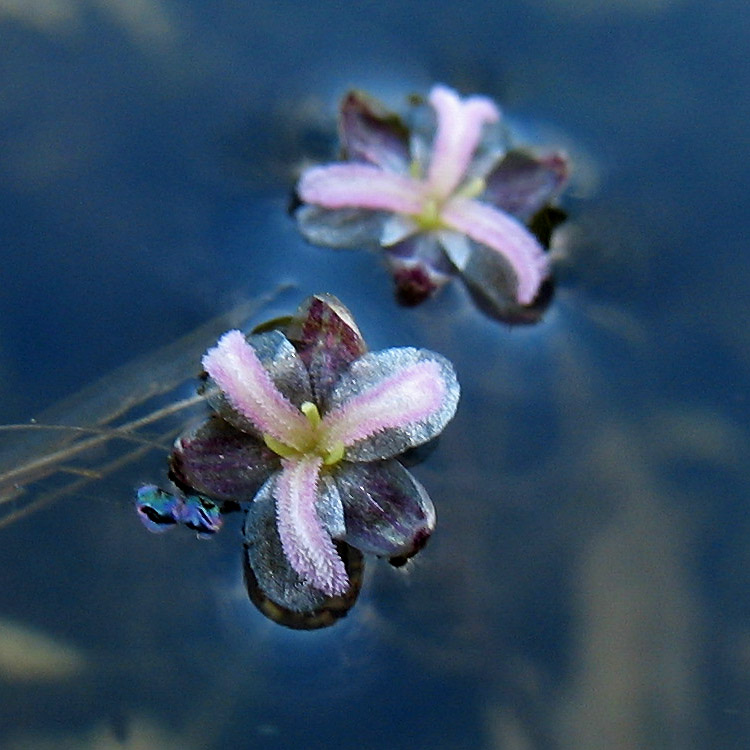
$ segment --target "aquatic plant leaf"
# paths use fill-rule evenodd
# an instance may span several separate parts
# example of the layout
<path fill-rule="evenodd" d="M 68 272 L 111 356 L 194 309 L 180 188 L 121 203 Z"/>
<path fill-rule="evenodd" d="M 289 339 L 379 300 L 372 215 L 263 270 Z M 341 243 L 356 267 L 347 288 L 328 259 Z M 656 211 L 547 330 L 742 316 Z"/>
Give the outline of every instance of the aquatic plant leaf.
<path fill-rule="evenodd" d="M 392 459 L 367 463 L 342 462 L 335 476 L 343 508 L 346 527 L 345 541 L 364 552 L 390 558 L 409 558 L 422 548 L 434 529 L 436 520 L 434 506 L 422 485 L 397 461 Z"/>

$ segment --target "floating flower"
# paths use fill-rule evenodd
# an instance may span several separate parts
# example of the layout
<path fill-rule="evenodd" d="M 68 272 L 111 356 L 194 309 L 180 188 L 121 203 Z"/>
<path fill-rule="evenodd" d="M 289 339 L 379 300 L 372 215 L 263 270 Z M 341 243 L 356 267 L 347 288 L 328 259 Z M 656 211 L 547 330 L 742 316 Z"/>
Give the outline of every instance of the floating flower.
<path fill-rule="evenodd" d="M 310 298 L 282 328 L 246 336 L 237 330 L 226 333 L 203 359 L 215 414 L 199 428 L 177 439 L 171 459 L 171 477 L 179 487 L 217 501 L 250 501 L 245 522 L 246 575 L 251 597 L 267 615 L 294 627 L 318 627 L 331 621 L 314 619 L 322 613 L 343 614 L 353 604 L 361 578 L 361 554 L 368 553 L 400 562 L 418 552 L 434 529 L 435 511 L 425 490 L 397 459 L 400 454 L 437 436 L 454 415 L 460 392 L 452 365 L 443 357 L 427 350 L 406 347 L 368 353 L 363 339 L 348 310 L 334 297 L 323 295 Z"/>
<path fill-rule="evenodd" d="M 402 300 L 412 303 L 424 300 L 458 271 L 470 289 L 498 318 L 515 319 L 533 318 L 520 309 L 534 303 L 550 273 L 548 255 L 526 225 L 559 192 L 568 175 L 568 161 L 560 151 L 537 156 L 523 150 L 506 150 L 499 127 L 500 111 L 489 98 L 475 96 L 461 100 L 454 90 L 437 84 L 428 96 L 436 121 L 431 144 L 420 126 L 409 130 L 397 116 L 360 92 L 352 92 L 343 99 L 340 112 L 340 138 L 345 162 L 305 169 L 296 190 L 302 204 L 295 213 L 302 233 L 312 243 L 336 247 L 349 247 L 375 241 L 385 249 Z"/>

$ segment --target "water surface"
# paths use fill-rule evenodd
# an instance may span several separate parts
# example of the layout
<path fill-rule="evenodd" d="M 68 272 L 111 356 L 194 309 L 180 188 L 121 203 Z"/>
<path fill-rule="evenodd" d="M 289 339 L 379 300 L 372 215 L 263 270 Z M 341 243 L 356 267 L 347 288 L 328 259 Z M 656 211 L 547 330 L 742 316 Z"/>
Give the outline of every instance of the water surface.
<path fill-rule="evenodd" d="M 200 3 L 187 0 L 1 0 L 0 221 L 4 251 L 0 303 L 1 423 L 36 419 L 91 426 L 115 411 L 130 420 L 191 395 L 201 350 L 216 334 L 198 327 L 231 311 L 252 323 L 292 309 L 310 292 L 334 292 L 352 309 L 372 349 L 414 344 L 438 350 L 454 362 L 464 389 L 461 408 L 430 459 L 414 470 L 438 507 L 438 532 L 405 571 L 370 563 L 361 600 L 346 620 L 323 632 L 293 633 L 266 620 L 248 603 L 241 579 L 239 516 L 210 542 L 177 532 L 157 537 L 144 532 L 132 508 L 132 491 L 143 481 L 164 481 L 165 451 L 146 446 L 123 466 L 108 466 L 140 446 L 115 440 L 67 463 L 74 473 L 40 476 L 12 509 L 82 480 L 57 500 L 1 529 L 3 572 L 0 602 L 0 745 L 9 748 L 179 747 L 183 748 L 660 748 L 745 747 L 750 737 L 750 520 L 746 474 L 749 346 L 745 320 L 748 265 L 741 196 L 747 194 L 748 9 L 737 0 L 710 6 L 689 0 L 599 3 L 552 0 L 464 3 Z M 482 316 L 456 285 L 416 310 L 396 307 L 389 278 L 376 255 L 309 247 L 285 213 L 298 165 L 331 153 L 336 100 L 350 85 L 367 88 L 393 105 L 436 81 L 495 97 L 529 136 L 570 148 L 579 170 L 564 204 L 571 218 L 559 235 L 558 294 L 544 321 L 533 328 L 508 328 Z M 49 446 L 48 434 L 3 435 L 3 468 Z M 153 425 L 147 433 L 163 446 L 199 406 Z M 80 475 L 92 467 L 110 467 L 99 480 Z"/>

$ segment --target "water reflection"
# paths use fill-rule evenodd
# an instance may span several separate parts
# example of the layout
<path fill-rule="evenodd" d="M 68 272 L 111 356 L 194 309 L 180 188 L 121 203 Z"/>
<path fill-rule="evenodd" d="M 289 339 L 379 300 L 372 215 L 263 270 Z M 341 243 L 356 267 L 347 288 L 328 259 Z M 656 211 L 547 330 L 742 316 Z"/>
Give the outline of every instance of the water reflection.
<path fill-rule="evenodd" d="M 38 682 L 67 680 L 76 677 L 88 666 L 86 657 L 80 650 L 73 646 L 51 638 L 44 634 L 9 620 L 0 620 L 0 677 L 5 681 Z"/>
<path fill-rule="evenodd" d="M 142 44 L 146 50 L 175 35 L 175 21 L 167 6 L 160 0 L 0 0 L 0 22 L 4 17 L 27 24 L 37 30 L 51 35 L 66 34 L 80 27 L 87 12 L 91 9 L 98 10 L 109 20 L 132 36 L 134 42 Z"/>

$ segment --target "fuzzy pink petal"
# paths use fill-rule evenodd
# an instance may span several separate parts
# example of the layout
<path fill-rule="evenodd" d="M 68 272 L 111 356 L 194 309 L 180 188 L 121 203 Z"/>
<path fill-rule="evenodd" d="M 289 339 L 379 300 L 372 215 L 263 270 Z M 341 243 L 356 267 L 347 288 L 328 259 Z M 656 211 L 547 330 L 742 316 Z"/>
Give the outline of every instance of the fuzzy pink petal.
<path fill-rule="evenodd" d="M 322 460 L 319 456 L 309 455 L 299 459 L 282 461 L 283 469 L 276 483 L 275 495 L 277 512 L 277 526 L 284 554 L 294 570 L 309 584 L 331 596 L 345 593 L 350 585 L 344 564 L 335 549 L 332 539 L 324 529 L 316 511 L 319 475 Z"/>
<path fill-rule="evenodd" d="M 208 351 L 202 361 L 203 367 L 224 393 L 232 406 L 240 412 L 261 431 L 292 447 L 303 449 L 310 428 L 308 421 L 301 411 L 280 392 L 253 349 L 239 330 L 232 330 L 223 335 L 215 347 Z"/>
<path fill-rule="evenodd" d="M 424 360 L 407 365 L 362 391 L 324 417 L 323 426 L 328 444 L 342 443 L 346 446 L 389 428 L 407 428 L 415 423 L 424 422 L 441 409 L 446 398 L 446 386 L 441 373 L 441 368 L 437 361 Z"/>
<path fill-rule="evenodd" d="M 437 129 L 433 143 L 432 154 L 428 172 L 428 182 L 432 190 L 439 196 L 446 197 L 461 183 L 467 172 L 473 155 L 479 143 L 484 125 L 498 121 L 500 116 L 499 110 L 491 100 L 483 97 L 470 97 L 462 101 L 453 89 L 438 85 L 432 88 L 429 99 L 437 114 Z"/>
<path fill-rule="evenodd" d="M 332 209 L 350 207 L 389 211 L 397 213 L 415 214 L 421 211 L 422 188 L 420 183 L 408 176 L 386 171 L 373 165 L 350 163 L 352 164 L 336 164 L 310 168 L 303 173 L 297 187 L 300 199 L 304 202 Z"/>
<path fill-rule="evenodd" d="M 440 216 L 444 222 L 452 228 L 464 233 L 472 239 L 500 253 L 512 268 L 517 280 L 517 298 L 522 305 L 530 304 L 536 296 L 540 285 L 549 273 L 548 257 L 534 236 L 521 222 L 509 215 L 483 202 L 461 198 L 454 198 L 444 206 Z"/>

